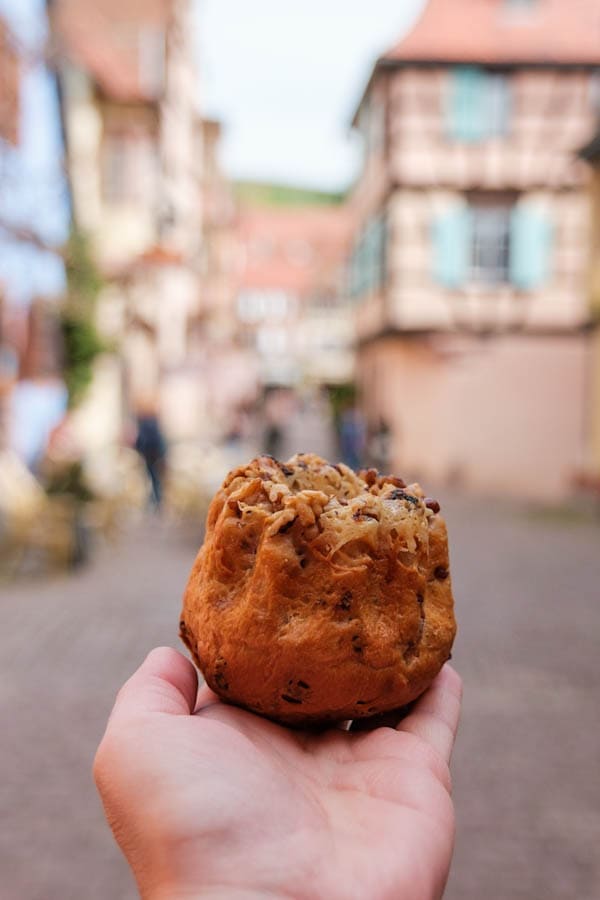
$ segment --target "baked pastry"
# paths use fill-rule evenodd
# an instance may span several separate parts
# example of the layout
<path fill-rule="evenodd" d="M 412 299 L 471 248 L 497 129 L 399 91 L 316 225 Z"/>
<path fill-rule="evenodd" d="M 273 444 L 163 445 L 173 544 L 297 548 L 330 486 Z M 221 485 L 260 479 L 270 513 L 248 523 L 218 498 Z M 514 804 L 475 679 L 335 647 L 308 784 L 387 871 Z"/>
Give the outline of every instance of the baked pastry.
<path fill-rule="evenodd" d="M 227 701 L 286 724 L 301 726 L 370 716 L 401 707 L 424 692 L 449 657 L 455 633 L 446 528 L 436 501 L 427 500 L 418 484 L 407 487 L 401 479 L 369 470 L 356 473 L 343 464 L 332 465 L 312 454 L 299 454 L 284 464 L 264 455 L 230 473 L 209 507 L 205 541 L 196 560 L 185 593 L 180 626 L 182 637 L 210 687 Z"/>

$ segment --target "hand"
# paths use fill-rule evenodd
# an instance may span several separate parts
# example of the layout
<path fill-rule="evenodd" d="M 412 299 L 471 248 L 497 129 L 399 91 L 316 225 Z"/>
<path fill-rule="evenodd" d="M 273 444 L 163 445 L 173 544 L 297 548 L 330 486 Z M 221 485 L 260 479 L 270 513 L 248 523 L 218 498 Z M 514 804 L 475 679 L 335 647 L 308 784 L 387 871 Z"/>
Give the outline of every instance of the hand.
<path fill-rule="evenodd" d="M 452 855 L 454 827 L 448 764 L 459 717 L 461 681 L 448 665 L 397 728 L 383 727 L 355 734 L 333 728 L 321 735 L 289 730 L 222 702 L 204 686 L 197 694 L 197 672 L 189 661 L 173 649 L 155 649 L 120 691 L 95 761 L 95 776 L 114 835 L 134 871 L 143 900 L 197 900 L 201 898 L 322 898 L 326 900 L 431 900 L 442 896 Z"/>

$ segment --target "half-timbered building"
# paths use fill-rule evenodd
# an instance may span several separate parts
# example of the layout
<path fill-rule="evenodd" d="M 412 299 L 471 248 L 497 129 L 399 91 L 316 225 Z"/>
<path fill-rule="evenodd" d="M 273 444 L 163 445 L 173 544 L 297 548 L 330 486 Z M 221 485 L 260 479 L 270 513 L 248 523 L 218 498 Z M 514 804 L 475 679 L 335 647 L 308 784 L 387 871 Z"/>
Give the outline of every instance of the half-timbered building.
<path fill-rule="evenodd" d="M 359 335 L 359 379 L 366 412 L 375 431 L 383 422 L 391 429 L 393 464 L 407 473 L 440 480 L 457 479 L 479 490 L 498 490 L 545 498 L 558 497 L 568 491 L 575 473 L 585 465 L 587 421 L 587 346 L 585 330 L 589 315 L 585 284 L 589 215 L 584 168 L 576 153 L 592 132 L 600 110 L 600 7 L 595 0 L 430 0 L 412 31 L 378 60 L 353 120 L 364 137 L 365 161 L 352 198 L 360 223 L 349 268 Z"/>

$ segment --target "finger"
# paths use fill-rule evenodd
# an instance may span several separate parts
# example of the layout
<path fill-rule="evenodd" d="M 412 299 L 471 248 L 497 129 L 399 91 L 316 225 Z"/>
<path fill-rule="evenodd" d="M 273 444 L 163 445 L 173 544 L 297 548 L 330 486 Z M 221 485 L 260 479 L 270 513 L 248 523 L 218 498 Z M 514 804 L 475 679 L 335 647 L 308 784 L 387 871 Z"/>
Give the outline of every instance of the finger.
<path fill-rule="evenodd" d="M 194 711 L 198 712 L 202 709 L 215 703 L 220 701 L 219 696 L 213 691 L 209 687 L 206 682 L 202 682 L 198 688 Z"/>
<path fill-rule="evenodd" d="M 197 686 L 197 675 L 193 664 L 173 648 L 162 647 L 152 650 L 140 667 L 119 691 L 111 717 L 129 717 L 142 713 L 152 713 L 172 715 L 189 715 L 193 712 L 196 700 Z"/>
<path fill-rule="evenodd" d="M 425 741 L 439 753 L 446 762 L 450 761 L 459 721 L 462 693 L 462 682 L 460 676 L 447 664 L 442 670 L 426 693 L 415 703 L 411 712 L 399 725 L 397 729 L 400 732 L 411 733 Z"/>

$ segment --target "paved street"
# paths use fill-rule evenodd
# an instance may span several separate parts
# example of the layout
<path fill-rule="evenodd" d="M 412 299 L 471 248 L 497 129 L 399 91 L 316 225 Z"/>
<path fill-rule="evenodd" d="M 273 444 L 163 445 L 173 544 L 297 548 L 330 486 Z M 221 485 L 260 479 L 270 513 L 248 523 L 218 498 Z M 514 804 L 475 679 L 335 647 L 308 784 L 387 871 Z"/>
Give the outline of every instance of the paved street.
<path fill-rule="evenodd" d="M 464 715 L 454 768 L 459 830 L 455 862 L 446 897 L 451 900 L 592 900 L 600 896 L 600 802 L 598 704 L 600 673 L 598 666 L 600 527 L 536 517 L 503 505 L 453 498 L 444 503 L 451 528 L 454 580 L 460 629 L 454 660 L 466 683 Z M 134 900 L 136 891 L 105 826 L 90 776 L 91 761 L 115 692 L 150 647 L 161 643 L 175 644 L 180 598 L 195 549 L 193 539 L 152 520 L 126 536 L 115 549 L 102 548 L 91 568 L 76 576 L 2 587 L 0 602 L 0 707 L 2 726 L 0 746 L 0 895 L 3 900 Z"/>

